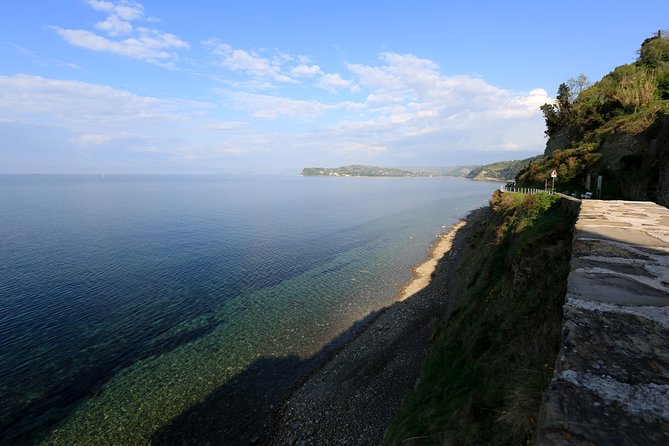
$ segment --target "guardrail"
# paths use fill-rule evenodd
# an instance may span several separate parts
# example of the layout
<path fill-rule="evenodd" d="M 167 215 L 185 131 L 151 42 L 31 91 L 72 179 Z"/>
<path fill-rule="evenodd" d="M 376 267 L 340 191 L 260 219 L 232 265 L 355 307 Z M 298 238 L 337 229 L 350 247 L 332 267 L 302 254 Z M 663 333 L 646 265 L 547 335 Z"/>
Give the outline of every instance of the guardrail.
<path fill-rule="evenodd" d="M 552 195 L 556 193 L 555 192 L 548 190 L 543 189 L 527 188 L 506 185 L 501 188 L 502 191 L 529 194 L 538 194 L 540 193 Z"/>

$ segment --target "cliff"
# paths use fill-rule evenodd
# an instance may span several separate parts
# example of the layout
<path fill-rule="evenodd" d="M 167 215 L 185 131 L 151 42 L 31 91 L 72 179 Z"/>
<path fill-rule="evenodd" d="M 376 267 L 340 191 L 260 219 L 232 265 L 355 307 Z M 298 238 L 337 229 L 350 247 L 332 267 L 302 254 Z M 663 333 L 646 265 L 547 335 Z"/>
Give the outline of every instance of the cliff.
<path fill-rule="evenodd" d="M 601 175 L 604 183 L 602 194 L 602 198 L 621 198 L 631 200 L 651 200 L 663 205 L 669 205 L 669 133 L 669 114 L 657 113 L 649 118 L 634 130 L 621 125 L 630 122 L 619 119 L 617 123 L 609 123 L 609 128 L 599 129 L 599 142 L 594 145 L 594 149 L 573 149 L 586 145 L 585 141 L 594 136 L 589 134 L 576 140 L 572 139 L 575 132 L 572 128 L 560 129 L 548 140 L 544 157 L 534 164 L 543 172 L 531 178 L 527 168 L 519 174 L 518 182 L 540 185 L 540 180 L 548 178 L 548 171 L 553 169 L 558 171 L 558 184 L 561 190 L 567 192 L 596 191 L 596 178 Z"/>
<path fill-rule="evenodd" d="M 669 225 L 669 210 L 651 202 L 586 200 L 545 195 L 524 195 L 496 192 L 484 218 L 473 224 L 456 257 L 461 260 L 447 292 L 448 303 L 455 306 L 443 325 L 422 368 L 418 384 L 387 431 L 384 443 L 391 445 L 464 444 L 520 444 L 559 445 L 628 444 L 665 445 L 669 440 L 669 388 L 667 372 L 669 365 L 669 286 L 665 280 L 669 263 L 667 232 Z"/>
<path fill-rule="evenodd" d="M 491 205 L 471 228 L 459 251 L 451 254 L 458 259 L 446 292 L 450 313 L 440 328 L 422 369 L 416 388 L 407 399 L 386 433 L 384 444 L 524 444 L 534 436 L 543 391 L 549 383 L 560 343 L 561 321 L 569 265 L 571 241 L 575 212 L 564 199 L 548 195 L 526 195 L 496 192 L 491 200 Z"/>
<path fill-rule="evenodd" d="M 660 32 L 642 43 L 636 63 L 620 66 L 589 87 L 582 76 L 576 84 L 574 80 L 560 85 L 555 103 L 541 106 L 546 122 L 548 139 L 543 157 L 530 164 L 515 177 L 520 185 L 541 187 L 546 180 L 551 181 L 551 172 L 557 171 L 556 187 L 563 192 L 580 194 L 588 190 L 605 198 L 619 198 L 633 200 L 651 200 L 663 205 L 669 205 L 669 88 L 669 34 Z M 602 191 L 597 190 L 597 180 L 602 176 Z"/>

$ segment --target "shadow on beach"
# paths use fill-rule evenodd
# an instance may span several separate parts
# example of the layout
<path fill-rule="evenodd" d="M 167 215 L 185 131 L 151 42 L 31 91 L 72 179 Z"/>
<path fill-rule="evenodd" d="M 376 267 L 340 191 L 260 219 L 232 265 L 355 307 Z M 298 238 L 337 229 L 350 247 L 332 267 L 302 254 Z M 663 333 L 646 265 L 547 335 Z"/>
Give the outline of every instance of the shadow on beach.
<path fill-rule="evenodd" d="M 390 421 L 398 411 L 403 400 L 413 387 L 438 325 L 444 322 L 454 299 L 446 299 L 447 294 L 451 295 L 457 280 L 448 272 L 457 270 L 459 252 L 473 221 L 483 217 L 485 208 L 469 214 L 467 226 L 455 234 L 451 250 L 439 260 L 429 285 L 406 299 L 370 314 L 350 327 L 313 356 L 305 359 L 294 356 L 276 358 L 262 357 L 210 394 L 205 400 L 186 411 L 158 431 L 152 438 L 152 445 L 221 444 L 232 445 L 267 444 L 298 444 L 307 438 L 307 445 L 347 441 L 351 444 L 379 444 Z"/>
<path fill-rule="evenodd" d="M 244 445 L 255 444 L 267 439 L 268 430 L 275 419 L 281 405 L 295 387 L 326 362 L 339 350 L 371 323 L 379 314 L 381 310 L 370 314 L 339 335 L 316 354 L 306 359 L 301 359 L 295 355 L 280 357 L 262 357 L 256 360 L 249 366 L 213 392 L 204 400 L 183 413 L 157 432 L 152 439 L 152 445 L 207 444 Z"/>

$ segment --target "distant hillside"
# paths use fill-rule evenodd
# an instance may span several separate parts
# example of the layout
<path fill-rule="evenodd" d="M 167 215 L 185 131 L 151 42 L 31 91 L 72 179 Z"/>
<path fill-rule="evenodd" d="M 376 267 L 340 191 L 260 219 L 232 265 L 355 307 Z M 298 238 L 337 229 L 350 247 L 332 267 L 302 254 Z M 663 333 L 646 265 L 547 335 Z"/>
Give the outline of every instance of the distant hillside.
<path fill-rule="evenodd" d="M 472 169 L 479 167 L 478 165 L 465 165 L 463 166 L 435 167 L 400 167 L 403 169 L 413 172 L 415 176 L 434 177 L 466 177 Z"/>
<path fill-rule="evenodd" d="M 638 52 L 639 56 L 636 62 L 618 67 L 592 85 L 583 74 L 558 86 L 555 103 L 541 106 L 546 122 L 548 140 L 543 158 L 532 163 L 517 176 L 517 183 L 528 186 L 542 186 L 553 170 L 557 172 L 556 187 L 561 191 L 578 194 L 588 190 L 596 194 L 598 176 L 603 178 L 601 193 L 602 198 L 621 198 L 635 200 L 652 200 L 663 205 L 669 205 L 669 77 L 669 31 L 660 31 L 643 42 Z"/>
<path fill-rule="evenodd" d="M 478 167 L 470 171 L 466 176 L 467 178 L 485 180 L 499 180 L 503 181 L 508 180 L 513 180 L 519 172 L 530 164 L 530 162 L 534 161 L 543 157 L 542 155 L 537 156 L 521 160 L 503 161 L 490 164 Z"/>
<path fill-rule="evenodd" d="M 312 168 L 304 168 L 301 173 L 302 176 L 370 176 L 377 177 L 381 176 L 394 177 L 408 177 L 413 176 L 410 171 L 393 168 L 387 168 L 358 165 L 351 165 L 334 168 L 324 168 L 320 167 Z"/>
<path fill-rule="evenodd" d="M 335 168 L 313 167 L 304 168 L 301 173 L 302 176 L 357 176 L 380 177 L 465 177 L 475 166 L 434 167 L 387 168 L 381 167 L 358 165 L 351 165 Z"/>

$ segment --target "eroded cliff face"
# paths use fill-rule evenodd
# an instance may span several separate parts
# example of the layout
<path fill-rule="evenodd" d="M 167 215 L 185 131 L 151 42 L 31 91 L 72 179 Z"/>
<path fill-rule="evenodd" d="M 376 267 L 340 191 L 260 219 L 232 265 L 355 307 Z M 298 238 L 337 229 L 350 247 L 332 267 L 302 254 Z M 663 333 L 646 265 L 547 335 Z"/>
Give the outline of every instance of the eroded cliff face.
<path fill-rule="evenodd" d="M 620 133 L 614 133 L 605 138 L 600 147 L 601 159 L 598 163 L 598 168 L 605 172 L 610 172 L 614 180 L 619 181 L 621 191 L 624 197 L 633 200 L 651 200 L 666 206 L 669 202 L 669 115 L 664 115 L 658 119 L 644 131 L 638 134 Z"/>
<path fill-rule="evenodd" d="M 642 132 L 634 133 L 616 131 L 604 137 L 598 149 L 601 158 L 587 170 L 591 178 L 591 185 L 594 190 L 597 175 L 602 175 L 605 181 L 615 185 L 615 189 L 626 199 L 635 200 L 651 200 L 665 206 L 669 205 L 669 115 L 664 115 L 659 117 Z M 563 150 L 574 146 L 579 140 L 578 132 L 572 128 L 562 128 L 548 140 L 545 151 L 545 156 L 549 156 L 557 150 Z"/>
<path fill-rule="evenodd" d="M 655 149 L 658 154 L 658 198 L 657 202 L 665 206 L 669 206 L 669 114 L 662 117 L 662 127 L 658 136 L 655 140 Z"/>
<path fill-rule="evenodd" d="M 555 132 L 548 140 L 545 149 L 544 156 L 550 156 L 554 151 L 567 149 L 573 145 L 573 143 L 577 141 L 581 135 L 577 130 L 571 127 L 563 127 Z"/>

